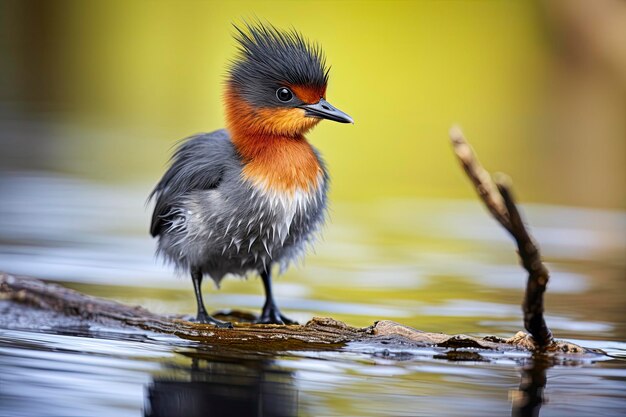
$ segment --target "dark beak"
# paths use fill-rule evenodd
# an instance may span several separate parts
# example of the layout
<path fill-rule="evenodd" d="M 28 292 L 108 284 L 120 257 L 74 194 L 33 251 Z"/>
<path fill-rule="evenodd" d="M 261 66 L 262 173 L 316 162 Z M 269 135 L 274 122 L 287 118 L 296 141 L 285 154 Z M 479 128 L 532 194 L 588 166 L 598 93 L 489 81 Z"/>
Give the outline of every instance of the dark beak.
<path fill-rule="evenodd" d="M 321 98 L 318 103 L 313 104 L 309 104 L 298 106 L 305 110 L 305 115 L 309 117 L 313 117 L 331 120 L 342 123 L 354 123 L 353 119 L 348 115 L 330 104 L 325 99 Z"/>

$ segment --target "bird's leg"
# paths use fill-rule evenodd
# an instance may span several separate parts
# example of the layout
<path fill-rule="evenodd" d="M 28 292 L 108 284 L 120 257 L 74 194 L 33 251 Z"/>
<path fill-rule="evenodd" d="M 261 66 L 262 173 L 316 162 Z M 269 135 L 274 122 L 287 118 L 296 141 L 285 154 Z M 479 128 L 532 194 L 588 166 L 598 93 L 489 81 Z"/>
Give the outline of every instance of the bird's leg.
<path fill-rule="evenodd" d="M 231 323 L 218 320 L 209 315 L 205 309 L 202 297 L 201 286 L 203 275 L 200 269 L 194 267 L 191 271 L 191 275 L 194 287 L 195 295 L 197 303 L 197 316 L 196 320 L 200 323 L 211 324 L 221 328 L 231 328 L 233 327 Z"/>
<path fill-rule="evenodd" d="M 261 276 L 266 296 L 266 300 L 260 317 L 257 323 L 278 324 L 296 324 L 298 323 L 282 315 L 274 300 L 272 289 L 271 272 L 271 267 L 261 273 Z"/>

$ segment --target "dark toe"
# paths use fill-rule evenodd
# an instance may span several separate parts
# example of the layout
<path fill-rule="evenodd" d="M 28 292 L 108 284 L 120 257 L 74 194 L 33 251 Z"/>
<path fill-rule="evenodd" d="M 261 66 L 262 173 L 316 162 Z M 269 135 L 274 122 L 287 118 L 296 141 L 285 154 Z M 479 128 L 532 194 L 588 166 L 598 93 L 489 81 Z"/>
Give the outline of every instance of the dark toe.
<path fill-rule="evenodd" d="M 231 329 L 233 328 L 233 324 L 231 322 L 219 321 L 215 320 L 217 321 L 211 324 L 214 324 L 216 327 L 221 328 L 227 328 Z"/>
<path fill-rule="evenodd" d="M 219 328 L 233 328 L 233 327 L 232 323 L 224 321 L 218 320 L 207 314 L 198 314 L 195 321 L 199 323 L 208 324 L 214 325 L 215 326 Z"/>
<path fill-rule="evenodd" d="M 281 314 L 278 310 L 271 310 L 269 311 L 263 311 L 262 316 L 255 322 L 261 324 L 268 324 L 287 325 L 298 324 L 294 321 Z"/>
<path fill-rule="evenodd" d="M 297 321 L 290 319 L 287 317 L 281 314 L 280 317 L 282 321 L 285 325 L 295 325 L 299 324 Z"/>

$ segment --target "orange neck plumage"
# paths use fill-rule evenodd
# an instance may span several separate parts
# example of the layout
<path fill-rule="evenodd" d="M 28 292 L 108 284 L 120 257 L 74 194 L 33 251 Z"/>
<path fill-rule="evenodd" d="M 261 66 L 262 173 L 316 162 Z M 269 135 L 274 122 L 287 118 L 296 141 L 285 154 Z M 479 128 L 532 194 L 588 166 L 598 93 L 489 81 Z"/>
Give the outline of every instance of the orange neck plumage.
<path fill-rule="evenodd" d="M 319 120 L 304 116 L 304 110 L 296 108 L 272 109 L 255 109 L 229 87 L 225 96 L 227 127 L 231 135 L 231 140 L 242 157 L 244 163 L 243 178 L 268 191 L 276 191 L 292 193 L 299 190 L 310 191 L 317 189 L 322 177 L 322 169 L 313 149 L 304 136 Z"/>

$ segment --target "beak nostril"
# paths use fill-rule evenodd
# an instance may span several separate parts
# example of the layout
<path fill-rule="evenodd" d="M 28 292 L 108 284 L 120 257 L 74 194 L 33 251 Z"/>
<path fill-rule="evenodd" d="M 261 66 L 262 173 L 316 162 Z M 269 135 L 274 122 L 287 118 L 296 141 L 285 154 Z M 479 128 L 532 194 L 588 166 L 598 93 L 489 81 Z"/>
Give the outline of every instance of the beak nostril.
<path fill-rule="evenodd" d="M 323 108 L 326 110 L 330 110 L 330 108 L 326 105 L 322 105 L 322 109 Z"/>

